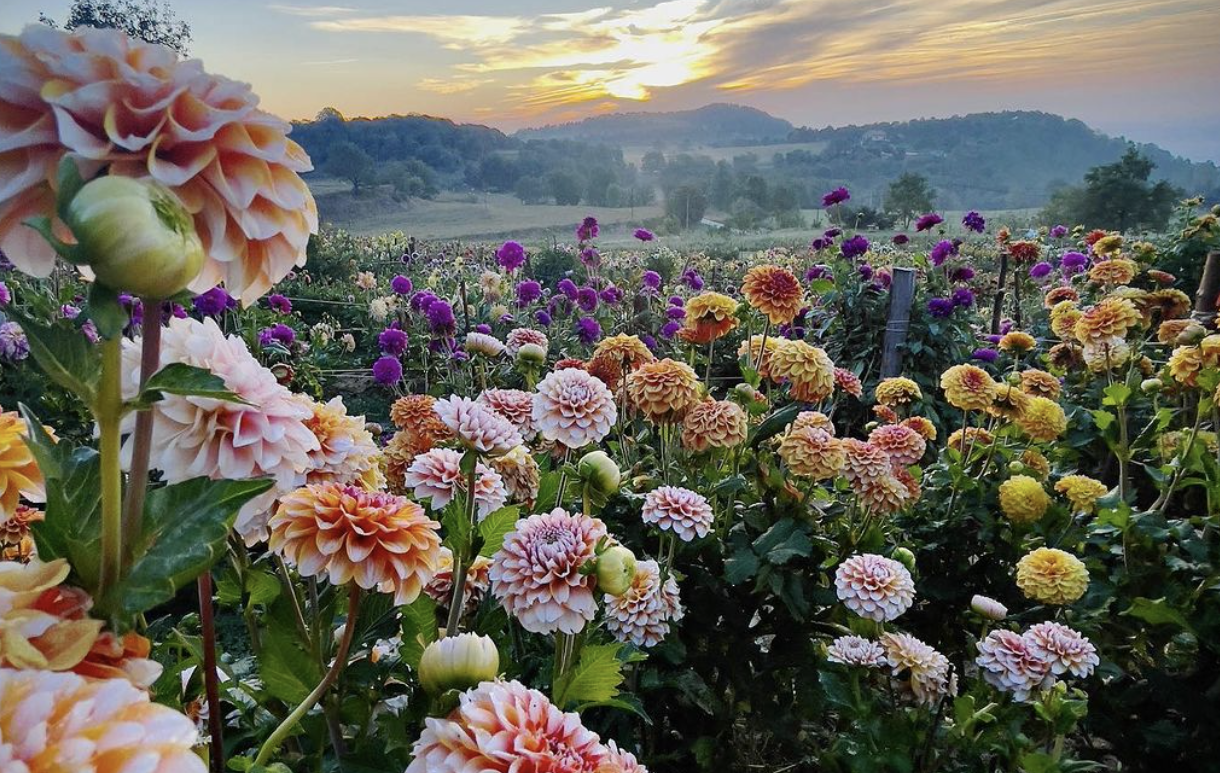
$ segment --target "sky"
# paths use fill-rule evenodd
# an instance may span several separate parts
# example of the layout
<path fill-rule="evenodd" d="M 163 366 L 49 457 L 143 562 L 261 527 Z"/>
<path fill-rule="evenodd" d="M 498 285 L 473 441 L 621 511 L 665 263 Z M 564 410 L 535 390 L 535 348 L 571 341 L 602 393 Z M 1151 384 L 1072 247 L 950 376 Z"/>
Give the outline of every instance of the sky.
<path fill-rule="evenodd" d="M 172 0 L 172 8 L 194 29 L 190 55 L 201 58 L 209 70 L 253 84 L 265 108 L 286 118 L 308 118 L 331 106 L 348 116 L 421 113 L 492 125 L 507 131 L 609 112 L 687 109 L 718 101 L 755 106 L 799 125 L 821 127 L 1011 109 L 1042 110 L 1080 119 L 1101 131 L 1159 145 L 1192 159 L 1220 160 L 1220 0 L 634 0 L 613 5 L 589 0 Z M 0 0 L 0 33 L 14 33 L 43 12 L 62 19 L 70 0 Z"/>

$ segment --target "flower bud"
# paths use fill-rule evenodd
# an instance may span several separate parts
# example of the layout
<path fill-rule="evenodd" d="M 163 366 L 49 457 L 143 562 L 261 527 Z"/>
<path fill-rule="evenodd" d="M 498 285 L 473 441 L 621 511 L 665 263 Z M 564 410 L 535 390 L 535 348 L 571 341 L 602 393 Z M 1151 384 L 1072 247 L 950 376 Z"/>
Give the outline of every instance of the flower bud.
<path fill-rule="evenodd" d="M 1193 345 L 1197 344 L 1206 336 L 1207 332 L 1202 325 L 1195 322 L 1191 322 L 1177 335 L 1176 342 L 1179 345 Z"/>
<path fill-rule="evenodd" d="M 288 386 L 291 382 L 294 376 L 294 371 L 292 367 L 285 363 L 276 363 L 271 366 L 270 370 L 278 383 L 284 386 Z"/>
<path fill-rule="evenodd" d="M 1021 373 L 1011 372 L 1006 376 L 1007 383 L 1014 386 L 1019 386 L 1021 382 Z"/>
<path fill-rule="evenodd" d="M 427 646 L 420 659 L 419 672 L 421 686 L 430 694 L 439 694 L 452 689 L 463 690 L 485 681 L 494 680 L 499 672 L 499 657 L 497 648 L 490 638 L 472 633 L 464 633 L 456 636 L 438 639 Z"/>
<path fill-rule="evenodd" d="M 84 185 L 68 205 L 65 219 L 81 248 L 89 267 L 102 285 L 117 290 L 125 290 L 146 299 L 166 299 L 183 290 L 199 274 L 205 259 L 203 247 L 189 214 L 174 194 L 159 184 L 118 176 L 103 176 Z"/>
<path fill-rule="evenodd" d="M 619 490 L 621 483 L 621 472 L 616 462 L 602 451 L 593 451 L 584 455 L 580 460 L 578 466 L 578 473 L 581 480 L 589 484 L 596 492 L 606 496 L 610 496 Z"/>
<path fill-rule="evenodd" d="M 607 550 L 598 557 L 596 573 L 599 589 L 612 596 L 620 596 L 631 588 L 636 572 L 637 563 L 634 554 L 628 549 L 621 545 L 615 545 Z"/>
<path fill-rule="evenodd" d="M 1163 387 L 1163 383 L 1160 379 L 1154 378 L 1151 378 L 1141 381 L 1141 391 L 1146 394 L 1155 394 L 1160 392 Z"/>
<path fill-rule="evenodd" d="M 1026 466 L 1021 460 L 1014 460 L 1008 463 L 1008 468 L 1010 473 L 1017 474 L 1022 473 L 1026 470 Z"/>
<path fill-rule="evenodd" d="M 994 621 L 998 621 L 1002 620 L 1007 616 L 1008 612 L 1007 608 L 999 602 L 989 597 L 981 595 L 973 595 L 971 602 L 971 609 L 982 617 Z"/>
<path fill-rule="evenodd" d="M 545 364 L 547 354 L 545 349 L 538 344 L 530 343 L 526 343 L 521 346 L 517 353 L 517 362 L 523 366 L 530 367 L 538 367 Z"/>
<path fill-rule="evenodd" d="M 892 558 L 900 563 L 910 571 L 915 571 L 916 567 L 916 558 L 913 552 L 907 548 L 903 547 L 897 547 L 892 553 Z"/>

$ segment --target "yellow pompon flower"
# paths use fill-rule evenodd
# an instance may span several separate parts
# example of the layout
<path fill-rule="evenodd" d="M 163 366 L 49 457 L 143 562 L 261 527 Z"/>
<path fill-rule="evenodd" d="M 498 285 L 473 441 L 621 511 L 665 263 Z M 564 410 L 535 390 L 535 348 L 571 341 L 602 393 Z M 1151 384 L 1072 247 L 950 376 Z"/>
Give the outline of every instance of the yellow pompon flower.
<path fill-rule="evenodd" d="M 1050 498 L 1039 481 L 1026 475 L 1014 475 L 999 486 L 999 499 L 1001 510 L 1008 519 L 1019 524 L 1027 524 L 1035 522 L 1043 517 L 1050 503 Z"/>
<path fill-rule="evenodd" d="M 800 340 L 781 339 L 771 359 L 770 378 L 777 382 L 787 380 L 790 384 L 790 393 L 793 398 L 803 402 L 818 403 L 830 396 L 834 389 L 834 364 L 824 350 Z"/>
<path fill-rule="evenodd" d="M 995 395 L 992 403 L 987 410 L 990 415 L 1019 422 L 1030 402 L 1030 397 L 1023 392 L 1018 387 L 1005 383 L 998 383 L 996 386 Z"/>
<path fill-rule="evenodd" d="M 1045 397 L 1054 400 L 1058 399 L 1061 393 L 1061 384 L 1058 378 L 1042 370 L 1030 368 L 1025 370 L 1021 374 L 1020 389 L 1028 395 Z"/>
<path fill-rule="evenodd" d="M 1091 513 L 1095 510 L 1097 499 L 1106 494 L 1108 490 L 1105 484 L 1093 478 L 1077 474 L 1065 476 L 1054 485 L 1055 490 L 1065 496 L 1077 512 Z"/>
<path fill-rule="evenodd" d="M 1079 301 L 1079 294 L 1074 288 L 1065 286 L 1057 286 L 1047 291 L 1043 298 L 1044 307 L 1048 309 L 1052 309 L 1061 303 L 1067 301 L 1073 304 Z"/>
<path fill-rule="evenodd" d="M 1188 319 L 1171 319 L 1163 321 L 1158 327 L 1157 334 L 1157 339 L 1159 343 L 1169 345 L 1175 343 L 1180 334 L 1193 325 L 1197 324 L 1194 320 Z"/>
<path fill-rule="evenodd" d="M 685 306 L 686 314 L 684 325 L 679 332 L 679 336 L 685 341 L 695 344 L 708 344 L 721 338 L 737 326 L 738 321 L 734 315 L 739 307 L 737 301 L 725 295 L 714 292 L 704 292 L 688 300 Z"/>
<path fill-rule="evenodd" d="M 948 402 L 959 410 L 968 411 L 983 411 L 990 408 L 995 398 L 997 387 L 996 382 L 988 373 L 977 366 L 963 364 L 950 367 L 942 374 L 940 383 Z"/>
<path fill-rule="evenodd" d="M 1062 408 L 1057 402 L 1042 396 L 1029 397 L 1026 407 L 1016 419 L 1017 426 L 1033 440 L 1040 442 L 1049 442 L 1058 438 L 1067 429 L 1067 418 Z"/>
<path fill-rule="evenodd" d="M 1122 338 L 1115 337 L 1086 343 L 1082 348 L 1082 354 L 1085 364 L 1093 371 L 1098 373 L 1115 369 L 1125 364 L 1131 358 L 1131 346 Z"/>
<path fill-rule="evenodd" d="M 1098 239 L 1092 246 L 1092 250 L 1095 255 L 1102 256 L 1109 256 L 1117 253 L 1121 250 L 1123 243 L 1123 238 L 1121 234 L 1109 234 Z"/>
<path fill-rule="evenodd" d="M 1067 309 L 1056 315 L 1052 315 L 1051 320 L 1051 329 L 1058 338 L 1063 341 L 1072 341 L 1075 337 L 1076 326 L 1083 316 L 1083 312 L 1077 308 L 1073 307 Z"/>
<path fill-rule="evenodd" d="M 837 433 L 830 418 L 824 414 L 818 411 L 802 411 L 797 416 L 790 428 L 790 432 L 805 427 L 810 427 L 823 430 L 833 436 Z"/>
<path fill-rule="evenodd" d="M 773 336 L 767 336 L 765 340 L 765 354 L 763 350 L 764 343 L 762 335 L 752 335 L 748 341 L 743 341 L 737 352 L 739 358 L 746 358 L 750 364 L 758 362 L 757 371 L 762 378 L 769 378 L 772 358 L 779 344 L 779 339 Z"/>
<path fill-rule="evenodd" d="M 874 396 L 877 403 L 891 407 L 904 406 L 921 399 L 922 395 L 920 388 L 913 380 L 903 377 L 892 377 L 883 379 L 876 386 Z"/>
<path fill-rule="evenodd" d="M 1130 330 L 1141 322 L 1141 317 L 1135 305 L 1129 299 L 1117 297 L 1108 297 L 1086 311 L 1076 324 L 1075 333 L 1079 343 L 1097 342 L 1114 338 L 1124 339 Z"/>
<path fill-rule="evenodd" d="M 748 270 L 743 280 L 742 293 L 753 307 L 766 316 L 772 324 L 777 325 L 792 322 L 803 303 L 803 290 L 794 274 L 789 270 L 773 265 L 759 265 Z"/>
<path fill-rule="evenodd" d="M 1146 293 L 1145 302 L 1149 309 L 1157 312 L 1162 320 L 1173 320 L 1187 317 L 1192 307 L 1192 299 L 1184 292 L 1175 288 L 1165 288 Z"/>
<path fill-rule="evenodd" d="M 781 441 L 778 452 L 788 469 L 793 475 L 818 481 L 834 479 L 844 467 L 846 460 L 846 453 L 842 443 L 826 431 L 809 426 L 790 430 Z"/>
<path fill-rule="evenodd" d="M 26 424 L 16 412 L 0 413 L 0 524 L 16 513 L 22 497 L 34 502 L 45 502 L 45 481 L 30 450 L 25 441 L 27 434 Z"/>
<path fill-rule="evenodd" d="M 747 437 L 748 419 L 744 410 L 738 404 L 728 401 L 706 400 L 691 408 L 684 419 L 681 438 L 683 447 L 690 451 L 699 452 L 711 449 L 729 448 L 743 443 Z"/>
<path fill-rule="evenodd" d="M 906 419 L 901 422 L 902 425 L 912 428 L 927 440 L 931 441 L 937 439 L 937 430 L 935 424 L 925 417 L 919 416 L 914 416 Z"/>
<path fill-rule="evenodd" d="M 982 427 L 969 427 L 964 430 L 960 429 L 953 431 L 947 441 L 947 446 L 961 453 L 965 453 L 966 447 L 972 445 L 976 448 L 989 446 L 994 440 L 994 435 Z"/>
<path fill-rule="evenodd" d="M 658 424 L 676 423 L 681 421 L 689 410 L 701 400 L 700 383 L 694 370 L 684 363 L 667 358 L 643 364 L 629 374 L 627 380 L 629 397 L 634 407 L 642 411 L 649 420 Z"/>
<path fill-rule="evenodd" d="M 1089 269 L 1089 280 L 1095 283 L 1106 285 L 1126 285 L 1134 279 L 1137 271 L 1137 266 L 1133 261 L 1123 258 L 1117 258 L 1096 263 Z"/>
<path fill-rule="evenodd" d="M 599 341 L 589 362 L 588 371 L 603 381 L 612 392 L 619 394 L 619 387 L 628 373 L 646 363 L 653 362 L 657 359 L 639 337 L 635 335 L 620 334 L 607 337 Z"/>
<path fill-rule="evenodd" d="M 1021 456 L 1020 460 L 1032 474 L 1040 480 L 1044 480 L 1050 475 L 1050 464 L 1046 457 L 1039 451 L 1031 448 L 1024 451 Z"/>
<path fill-rule="evenodd" d="M 1035 550 L 1023 557 L 1017 564 L 1017 585 L 1027 598 L 1045 604 L 1063 605 L 1072 603 L 1081 598 L 1087 590 L 1089 579 L 1087 568 L 1078 558 L 1062 550 L 1042 547 Z"/>
<path fill-rule="evenodd" d="M 1003 336 L 1000 340 L 998 345 L 1001 350 L 1012 353 L 1018 354 L 1027 352 L 1033 350 L 1036 346 L 1036 339 L 1031 335 L 1022 331 L 1011 331 Z"/>

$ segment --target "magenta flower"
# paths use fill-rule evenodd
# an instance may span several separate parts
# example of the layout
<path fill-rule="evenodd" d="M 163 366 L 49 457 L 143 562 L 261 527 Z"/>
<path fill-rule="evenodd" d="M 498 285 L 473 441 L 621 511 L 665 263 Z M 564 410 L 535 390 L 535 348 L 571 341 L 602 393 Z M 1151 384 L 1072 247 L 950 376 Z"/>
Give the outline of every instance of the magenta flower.
<path fill-rule="evenodd" d="M 634 237 L 643 242 L 648 242 L 653 240 L 656 236 L 650 231 L 643 228 L 637 228 L 634 232 Z"/>
<path fill-rule="evenodd" d="M 281 294 L 271 294 L 267 299 L 269 307 L 280 314 L 290 314 L 292 310 L 292 305 L 289 299 L 285 296 Z"/>
<path fill-rule="evenodd" d="M 920 217 L 916 222 L 916 231 L 919 232 L 927 231 L 943 222 L 943 217 L 935 213 L 929 213 Z"/>
<path fill-rule="evenodd" d="M 501 247 L 495 253 L 498 264 L 507 271 L 511 272 L 523 265 L 526 261 L 526 253 L 524 247 L 518 242 L 510 240 L 503 243 Z"/>
<path fill-rule="evenodd" d="M 828 208 L 850 200 L 850 192 L 844 187 L 839 187 L 825 194 L 822 199 L 823 206 Z"/>
<path fill-rule="evenodd" d="M 576 229 L 576 236 L 579 241 L 587 241 L 596 238 L 599 234 L 599 225 L 597 219 L 591 216 L 586 216 Z"/>
<path fill-rule="evenodd" d="M 401 380 L 403 373 L 402 365 L 397 358 L 387 355 L 379 358 L 374 364 L 372 368 L 372 373 L 376 382 L 382 385 L 389 386 L 395 385 Z"/>

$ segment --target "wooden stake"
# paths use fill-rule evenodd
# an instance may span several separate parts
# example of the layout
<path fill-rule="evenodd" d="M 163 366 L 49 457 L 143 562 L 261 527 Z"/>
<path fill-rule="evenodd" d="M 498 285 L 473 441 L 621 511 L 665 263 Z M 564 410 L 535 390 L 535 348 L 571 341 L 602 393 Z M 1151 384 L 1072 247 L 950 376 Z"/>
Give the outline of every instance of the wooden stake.
<path fill-rule="evenodd" d="M 880 373 L 882 379 L 900 375 L 902 371 L 902 358 L 901 347 L 905 345 L 909 328 L 910 312 L 914 294 L 915 270 L 907 267 L 898 267 L 893 270 L 890 297 L 890 305 L 884 339 Z"/>

